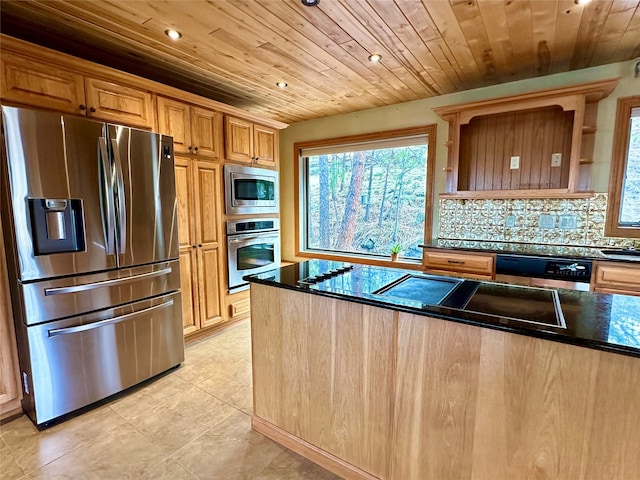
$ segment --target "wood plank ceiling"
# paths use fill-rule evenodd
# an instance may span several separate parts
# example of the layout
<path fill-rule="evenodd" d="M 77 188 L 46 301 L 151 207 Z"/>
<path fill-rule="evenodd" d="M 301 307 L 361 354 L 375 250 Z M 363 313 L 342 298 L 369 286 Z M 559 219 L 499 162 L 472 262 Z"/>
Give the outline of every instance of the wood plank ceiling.
<path fill-rule="evenodd" d="M 1 0 L 2 32 L 193 92 L 282 122 L 293 122 L 403 102 L 495 84 L 632 59 L 640 56 L 640 0 L 595 0 L 583 6 L 572 0 L 321 0 L 316 7 L 303 6 L 300 0 L 267 0 L 149 1 L 135 0 L 27 1 Z M 182 32 L 183 38 L 172 42 L 163 32 L 170 27 Z M 383 56 L 377 65 L 366 59 L 373 52 Z M 275 86 L 280 80 L 289 84 L 285 90 Z"/>

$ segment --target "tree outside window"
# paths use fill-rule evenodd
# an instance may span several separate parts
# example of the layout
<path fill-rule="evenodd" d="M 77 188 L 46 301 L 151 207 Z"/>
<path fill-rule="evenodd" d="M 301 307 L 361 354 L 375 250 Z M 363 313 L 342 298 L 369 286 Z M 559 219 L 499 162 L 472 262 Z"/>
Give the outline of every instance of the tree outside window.
<path fill-rule="evenodd" d="M 621 203 L 620 214 L 620 224 L 635 225 L 640 227 L 640 107 L 632 109 L 629 130 L 629 139 Z"/>

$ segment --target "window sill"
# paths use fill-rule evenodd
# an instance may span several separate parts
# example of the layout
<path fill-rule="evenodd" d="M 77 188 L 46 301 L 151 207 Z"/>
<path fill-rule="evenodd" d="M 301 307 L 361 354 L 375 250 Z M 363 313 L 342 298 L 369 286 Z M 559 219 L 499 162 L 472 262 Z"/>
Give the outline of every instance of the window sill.
<path fill-rule="evenodd" d="M 393 261 L 382 256 L 378 257 L 362 256 L 333 253 L 330 254 L 321 252 L 307 251 L 299 251 L 296 256 L 299 257 L 348 262 L 379 266 L 384 266 L 394 268 L 399 268 L 411 270 L 423 270 L 422 264 L 422 260 L 418 259 L 411 259 L 401 258 L 397 261 Z"/>

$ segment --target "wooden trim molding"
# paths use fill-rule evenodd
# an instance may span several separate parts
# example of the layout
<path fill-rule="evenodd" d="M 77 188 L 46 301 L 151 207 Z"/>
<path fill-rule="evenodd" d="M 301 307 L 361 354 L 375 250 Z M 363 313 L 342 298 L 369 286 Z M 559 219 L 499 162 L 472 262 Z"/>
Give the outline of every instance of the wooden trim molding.
<path fill-rule="evenodd" d="M 373 476 L 335 456 L 293 435 L 257 416 L 253 414 L 252 421 L 252 428 L 269 438 L 341 477 L 348 480 L 377 480 L 377 477 Z"/>
<path fill-rule="evenodd" d="M 303 189 L 301 183 L 301 162 L 300 151 L 306 149 L 336 145 L 361 143 L 379 140 L 423 135 L 427 136 L 426 194 L 425 205 L 424 243 L 430 243 L 433 236 L 433 222 L 436 151 L 436 137 L 437 127 L 435 123 L 429 125 L 367 133 L 355 135 L 300 142 L 295 142 L 293 148 L 294 170 L 294 199 L 295 255 L 300 256 L 309 256 L 354 261 L 370 264 L 385 264 L 389 263 L 373 258 L 354 256 L 348 258 L 338 255 L 311 253 L 302 251 L 301 229 L 303 213 L 301 209 L 303 205 L 302 199 Z M 402 263 L 403 268 L 410 268 L 412 264 Z"/>
<path fill-rule="evenodd" d="M 609 185 L 609 201 L 607 207 L 605 227 L 605 236 L 617 237 L 640 238 L 640 227 L 624 227 L 619 224 L 619 219 L 624 178 L 629 141 L 629 132 L 631 113 L 632 108 L 640 107 L 640 96 L 618 98 L 612 152 Z"/>
<path fill-rule="evenodd" d="M 445 120 L 449 121 L 448 116 L 459 112 L 464 112 L 464 118 L 459 119 L 461 124 L 467 123 L 470 119 L 479 114 L 485 115 L 495 113 L 499 113 L 551 105 L 559 105 L 566 109 L 574 110 L 575 106 L 575 99 L 566 98 L 576 95 L 584 95 L 587 102 L 596 102 L 608 96 L 615 88 L 620 78 L 612 78 L 607 80 L 578 84 L 564 87 L 541 90 L 529 93 L 515 95 L 494 99 L 490 99 L 434 108 L 433 111 Z"/>

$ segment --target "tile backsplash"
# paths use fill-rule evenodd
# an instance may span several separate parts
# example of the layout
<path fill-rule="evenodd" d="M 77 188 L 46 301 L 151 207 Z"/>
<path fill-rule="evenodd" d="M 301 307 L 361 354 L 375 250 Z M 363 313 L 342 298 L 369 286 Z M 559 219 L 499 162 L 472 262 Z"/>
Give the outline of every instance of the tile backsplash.
<path fill-rule="evenodd" d="M 640 239 L 630 239 L 607 237 L 603 236 L 607 202 L 607 194 L 599 193 L 590 198 L 557 199 L 440 199 L 440 219 L 438 244 L 442 246 L 453 246 L 461 241 L 466 243 L 477 242 L 502 242 L 527 243 L 541 245 L 561 245 L 587 247 L 633 247 L 640 248 Z"/>

